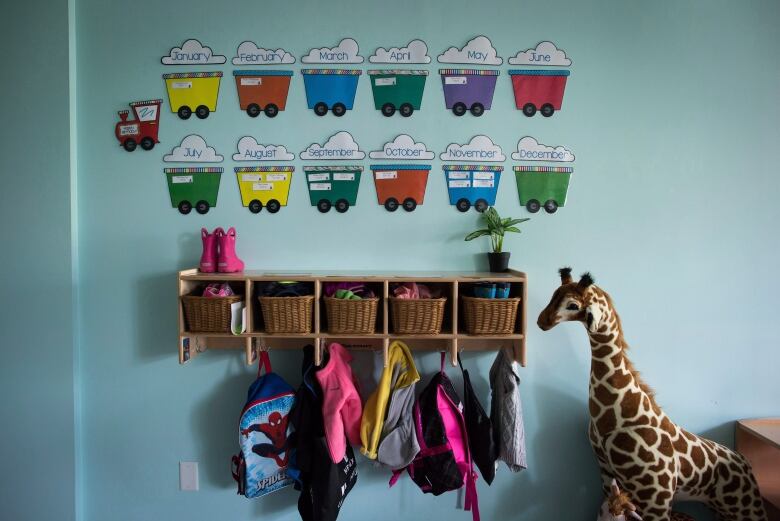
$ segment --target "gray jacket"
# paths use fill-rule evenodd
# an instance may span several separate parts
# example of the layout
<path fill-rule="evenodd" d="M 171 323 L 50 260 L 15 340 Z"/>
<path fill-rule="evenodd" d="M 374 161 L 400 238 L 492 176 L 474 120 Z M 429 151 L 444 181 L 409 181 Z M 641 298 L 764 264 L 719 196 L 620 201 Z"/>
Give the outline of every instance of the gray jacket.
<path fill-rule="evenodd" d="M 525 436 L 522 414 L 522 406 L 519 389 L 520 379 L 516 370 L 516 365 L 510 353 L 503 349 L 498 352 L 489 374 L 492 398 L 491 403 L 491 419 L 493 427 L 493 433 L 498 453 L 498 459 L 505 462 L 511 471 L 516 472 L 527 468 L 526 459 Z"/>

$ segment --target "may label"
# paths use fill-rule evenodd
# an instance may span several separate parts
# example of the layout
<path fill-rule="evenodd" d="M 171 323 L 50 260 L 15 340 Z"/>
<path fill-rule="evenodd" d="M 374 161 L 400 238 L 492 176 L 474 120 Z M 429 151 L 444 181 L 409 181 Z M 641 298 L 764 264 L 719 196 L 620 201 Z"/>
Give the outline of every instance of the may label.
<path fill-rule="evenodd" d="M 273 184 L 269 183 L 253 183 L 252 188 L 253 191 L 269 191 L 273 189 Z"/>
<path fill-rule="evenodd" d="M 377 180 L 386 179 L 396 179 L 397 177 L 397 171 L 383 171 L 379 172 L 379 171 L 375 173 L 375 177 Z"/>
<path fill-rule="evenodd" d="M 495 178 L 493 172 L 474 172 L 473 175 L 473 179 L 487 179 L 491 180 Z"/>
<path fill-rule="evenodd" d="M 333 180 L 336 181 L 354 181 L 355 177 L 355 173 L 334 173 L 333 176 Z"/>
<path fill-rule="evenodd" d="M 466 85 L 467 83 L 467 77 L 463 76 L 448 76 L 446 77 L 445 78 L 445 85 Z"/>
<path fill-rule="evenodd" d="M 396 79 L 395 77 L 391 77 L 389 78 L 377 78 L 375 81 L 375 85 L 378 86 L 392 86 L 396 85 Z"/>
<path fill-rule="evenodd" d="M 266 181 L 286 181 L 287 179 L 287 175 L 285 174 L 267 174 L 266 177 Z"/>
<path fill-rule="evenodd" d="M 329 183 L 313 183 L 309 185 L 310 190 L 315 191 L 330 191 L 331 189 L 331 184 Z"/>
<path fill-rule="evenodd" d="M 257 86 L 262 85 L 262 78 L 241 78 L 240 83 L 243 86 Z"/>
<path fill-rule="evenodd" d="M 172 176 L 172 183 L 174 184 L 178 184 L 193 183 L 193 176 L 191 175 L 187 175 L 183 176 Z"/>
<path fill-rule="evenodd" d="M 308 174 L 308 179 L 310 182 L 315 181 L 327 181 L 331 178 L 329 173 L 316 173 L 314 174 Z"/>
<path fill-rule="evenodd" d="M 191 81 L 189 82 L 172 82 L 172 85 L 171 85 L 173 89 L 188 89 L 192 88 L 192 83 Z"/>
<path fill-rule="evenodd" d="M 467 172 L 460 172 L 450 171 L 449 174 L 449 179 L 469 179 L 469 173 Z"/>
<path fill-rule="evenodd" d="M 261 175 L 259 174 L 242 174 L 242 181 L 252 182 L 256 182 L 261 180 Z"/>
<path fill-rule="evenodd" d="M 450 180 L 448 184 L 449 188 L 466 188 L 470 187 L 470 181 L 468 180 Z"/>
<path fill-rule="evenodd" d="M 473 182 L 473 187 L 478 188 L 476 187 L 491 188 L 495 185 L 494 184 L 493 180 L 479 180 L 475 179 Z"/>

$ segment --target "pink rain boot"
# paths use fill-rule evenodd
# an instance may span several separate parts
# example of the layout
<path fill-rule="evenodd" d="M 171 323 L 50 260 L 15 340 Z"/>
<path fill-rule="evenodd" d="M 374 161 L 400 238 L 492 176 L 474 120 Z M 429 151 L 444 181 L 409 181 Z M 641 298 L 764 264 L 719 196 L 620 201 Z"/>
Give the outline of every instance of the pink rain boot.
<path fill-rule="evenodd" d="M 209 234 L 207 229 L 202 228 L 201 233 L 203 248 L 202 256 L 200 260 L 199 271 L 206 273 L 213 273 L 217 271 L 217 264 L 218 254 L 216 233 Z"/>
<path fill-rule="evenodd" d="M 231 227 L 226 233 L 222 228 L 216 228 L 215 233 L 219 247 L 218 268 L 218 272 L 226 273 L 241 272 L 244 268 L 244 262 L 238 258 L 235 251 L 236 237 L 236 233 L 235 228 Z"/>

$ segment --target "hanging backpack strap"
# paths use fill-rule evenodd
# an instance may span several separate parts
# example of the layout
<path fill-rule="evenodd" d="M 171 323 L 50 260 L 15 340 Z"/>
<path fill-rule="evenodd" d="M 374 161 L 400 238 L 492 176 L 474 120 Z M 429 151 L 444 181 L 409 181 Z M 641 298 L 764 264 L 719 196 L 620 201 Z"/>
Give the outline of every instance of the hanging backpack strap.
<path fill-rule="evenodd" d="M 237 494 L 241 495 L 245 495 L 244 482 L 243 478 L 245 470 L 245 464 L 243 454 L 239 453 L 240 454 L 232 456 L 231 472 L 234 479 L 237 483 L 238 491 L 237 489 Z"/>
<path fill-rule="evenodd" d="M 261 372 L 264 367 L 266 375 L 272 371 L 271 365 L 270 358 L 267 351 L 261 349 L 258 359 L 258 374 L 257 372 L 258 379 L 261 375 Z"/>
<path fill-rule="evenodd" d="M 478 504 L 478 499 L 476 483 L 477 479 L 477 476 L 470 464 L 466 474 L 466 487 L 464 505 L 464 510 L 472 512 L 472 521 L 480 521 L 480 516 Z"/>

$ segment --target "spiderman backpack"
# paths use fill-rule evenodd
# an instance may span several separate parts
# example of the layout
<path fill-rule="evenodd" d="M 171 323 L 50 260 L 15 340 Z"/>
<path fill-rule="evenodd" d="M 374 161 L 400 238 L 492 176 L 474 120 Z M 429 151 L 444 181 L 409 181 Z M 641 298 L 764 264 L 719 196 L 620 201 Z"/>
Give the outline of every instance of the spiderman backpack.
<path fill-rule="evenodd" d="M 269 357 L 267 351 L 261 351 L 259 359 L 258 376 L 249 388 L 246 403 L 241 414 L 239 424 L 239 443 L 242 451 L 232 458 L 232 474 L 238 485 L 238 493 L 249 498 L 256 498 L 280 489 L 293 483 L 287 472 L 288 464 L 288 417 L 294 401 L 294 392 L 291 386 L 278 375 L 272 372 Z M 265 367 L 265 374 L 260 374 Z"/>

